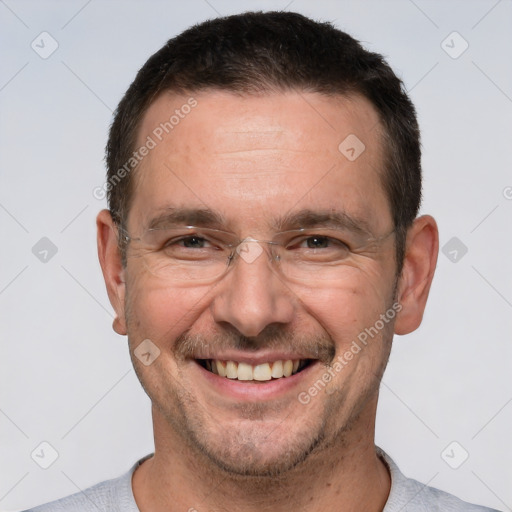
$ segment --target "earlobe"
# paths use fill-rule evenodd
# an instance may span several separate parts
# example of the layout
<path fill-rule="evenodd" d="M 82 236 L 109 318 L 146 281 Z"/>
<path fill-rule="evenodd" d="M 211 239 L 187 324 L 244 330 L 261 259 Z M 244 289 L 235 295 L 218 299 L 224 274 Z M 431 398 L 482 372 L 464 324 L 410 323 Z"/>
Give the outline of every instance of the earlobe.
<path fill-rule="evenodd" d="M 98 255 L 110 302 L 115 311 L 116 316 L 113 322 L 113 328 L 115 332 L 121 335 L 127 335 L 125 312 L 125 285 L 124 278 L 125 270 L 123 266 L 117 238 L 117 229 L 110 213 L 109 210 L 102 210 L 98 215 L 96 220 L 97 228 L 97 237 Z"/>
<path fill-rule="evenodd" d="M 417 218 L 409 229 L 407 237 L 406 250 L 402 272 L 399 283 L 397 298 L 402 307 L 395 324 L 395 333 L 400 335 L 409 333 L 418 328 L 421 323 L 437 261 L 438 249 L 438 231 L 436 221 L 430 216 L 426 215 Z"/>
<path fill-rule="evenodd" d="M 122 321 L 119 317 L 116 316 L 112 324 L 112 327 L 115 332 L 120 335 L 126 335 L 127 333 L 124 317 Z"/>

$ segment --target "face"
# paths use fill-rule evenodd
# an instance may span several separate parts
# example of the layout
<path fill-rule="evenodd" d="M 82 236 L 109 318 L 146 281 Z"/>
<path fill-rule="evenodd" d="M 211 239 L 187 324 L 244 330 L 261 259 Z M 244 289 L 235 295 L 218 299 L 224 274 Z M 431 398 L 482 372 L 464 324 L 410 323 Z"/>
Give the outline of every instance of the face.
<path fill-rule="evenodd" d="M 378 384 L 388 358 L 394 322 L 395 254 L 392 217 L 381 179 L 383 155 L 379 120 L 372 106 L 363 98 L 330 98 L 312 93 L 287 93 L 244 97 L 213 91 L 194 94 L 196 107 L 183 109 L 189 98 L 163 94 L 148 109 L 140 128 L 138 148 L 151 137 L 156 142 L 139 167 L 126 231 L 136 240 L 130 242 L 123 277 L 124 306 L 118 313 L 128 332 L 131 353 L 148 338 L 160 353 L 149 366 L 132 357 L 138 375 L 153 404 L 154 419 L 159 435 L 179 440 L 215 465 L 234 473 L 260 475 L 283 472 L 337 441 L 365 429 L 375 413 Z M 193 225 L 232 232 L 239 239 L 273 240 L 278 231 L 308 228 L 308 233 L 340 232 L 351 244 L 340 261 L 319 263 L 312 274 L 298 264 L 299 279 L 283 272 L 270 244 L 251 242 L 244 250 L 254 258 L 236 252 L 225 274 L 213 280 L 174 279 L 162 270 L 162 255 L 142 244 L 147 228 L 163 217 L 174 226 Z M 306 239 L 293 240 L 283 249 L 294 266 L 294 257 L 331 250 L 332 242 L 316 235 Z M 159 141 L 154 131 L 176 111 L 189 111 Z M 205 250 L 204 240 L 193 239 L 179 250 Z M 350 137 L 348 147 L 339 144 L 354 134 L 364 145 L 363 153 Z"/>

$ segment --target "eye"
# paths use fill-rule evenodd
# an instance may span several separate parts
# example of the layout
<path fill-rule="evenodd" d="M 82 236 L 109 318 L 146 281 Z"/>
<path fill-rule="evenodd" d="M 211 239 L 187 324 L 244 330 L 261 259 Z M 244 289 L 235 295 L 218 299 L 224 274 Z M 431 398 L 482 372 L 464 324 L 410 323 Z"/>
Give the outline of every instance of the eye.
<path fill-rule="evenodd" d="M 338 239 L 323 235 L 312 235 L 299 241 L 298 246 L 299 248 L 314 249 L 334 249 L 338 250 L 342 249 L 347 250 L 349 249 L 348 245 L 344 242 Z"/>
<path fill-rule="evenodd" d="M 216 241 L 210 238 L 207 238 L 198 234 L 199 235 L 188 235 L 170 238 L 168 239 L 161 245 L 162 249 L 168 252 L 172 251 L 174 253 L 188 251 L 204 251 L 206 250 L 211 251 L 222 250 L 224 245 L 222 241 Z"/>
<path fill-rule="evenodd" d="M 339 262 L 348 257 L 351 252 L 350 246 L 336 233 L 323 233 L 313 231 L 309 233 L 302 233 L 298 236 L 292 237 L 288 242 L 283 244 L 286 249 L 286 257 L 290 258 L 294 261 L 300 261 L 320 264 L 323 263 L 334 263 Z"/>
<path fill-rule="evenodd" d="M 198 249 L 205 248 L 210 243 L 206 239 L 200 236 L 195 235 L 191 236 L 183 237 L 177 240 L 175 239 L 170 240 L 166 243 L 166 247 L 173 245 L 178 245 L 181 247 L 187 248 Z"/>
<path fill-rule="evenodd" d="M 222 254 L 223 248 L 221 244 L 198 234 L 183 235 L 177 236 L 171 238 L 167 237 L 166 241 L 160 246 L 162 254 L 173 259 L 183 261 L 196 261 L 205 260 L 213 257 L 215 258 L 220 254 Z"/>
<path fill-rule="evenodd" d="M 307 247 L 308 248 L 315 249 L 319 249 L 328 247 L 330 241 L 328 237 L 322 236 L 315 236 L 317 235 L 307 238 L 304 242 L 306 243 Z"/>
<path fill-rule="evenodd" d="M 145 239 L 146 246 L 151 252 L 160 254 L 170 258 L 180 259 L 193 261 L 194 260 L 213 258 L 218 258 L 229 249 L 229 244 L 233 237 L 230 233 L 217 230 L 209 230 L 198 228 L 186 228 L 164 229 L 156 229 L 148 231 Z"/>

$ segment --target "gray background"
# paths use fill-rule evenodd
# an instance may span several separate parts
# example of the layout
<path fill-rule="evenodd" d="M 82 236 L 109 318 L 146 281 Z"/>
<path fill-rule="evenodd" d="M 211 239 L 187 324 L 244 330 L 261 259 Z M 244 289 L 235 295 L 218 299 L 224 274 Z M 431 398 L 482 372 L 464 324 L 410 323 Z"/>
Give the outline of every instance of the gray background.
<path fill-rule="evenodd" d="M 185 2 L 0 0 L 0 43 L 2 47 L 0 146 L 0 213 L 2 245 L 0 271 L 1 350 L 0 369 L 0 510 L 16 510 L 76 492 L 102 479 L 118 476 L 153 448 L 149 404 L 131 368 L 126 341 L 111 330 L 112 316 L 96 256 L 94 218 L 105 202 L 93 197 L 93 190 L 104 183 L 103 150 L 113 110 L 141 64 L 171 36 L 206 18 L 253 9 L 289 9 L 336 23 L 373 50 L 383 53 L 404 81 L 418 109 L 423 136 L 425 182 L 423 212 L 432 213 L 439 222 L 442 247 L 455 237 L 440 255 L 437 273 L 422 328 L 408 337 L 397 337 L 382 388 L 376 440 L 394 458 L 405 474 L 469 500 L 504 510 L 512 510 L 512 387 L 511 383 L 512 241 L 511 115 L 512 111 L 512 4 L 510 0 L 446 1 L 254 1 L 192 0 Z M 47 470 L 39 466 L 53 462 L 51 449 L 39 446 L 44 440 L 54 447 L 59 457 Z M 54 45 L 44 30 L 59 44 L 55 52 L 46 59 L 40 57 Z M 55 256 L 48 250 L 46 237 L 58 248 Z"/>

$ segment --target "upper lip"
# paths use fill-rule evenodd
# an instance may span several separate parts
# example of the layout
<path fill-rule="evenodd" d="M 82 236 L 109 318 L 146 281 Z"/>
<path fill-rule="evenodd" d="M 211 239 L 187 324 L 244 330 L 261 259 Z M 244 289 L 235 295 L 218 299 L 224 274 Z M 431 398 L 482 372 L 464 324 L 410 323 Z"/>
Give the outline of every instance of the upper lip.
<path fill-rule="evenodd" d="M 270 352 L 260 351 L 252 353 L 248 352 L 232 351 L 226 351 L 213 354 L 201 354 L 193 357 L 196 359 L 206 360 L 211 359 L 225 361 L 234 361 L 249 364 L 254 366 L 259 364 L 270 363 L 281 360 L 298 360 L 313 359 L 312 357 L 297 353 L 283 352 Z"/>

